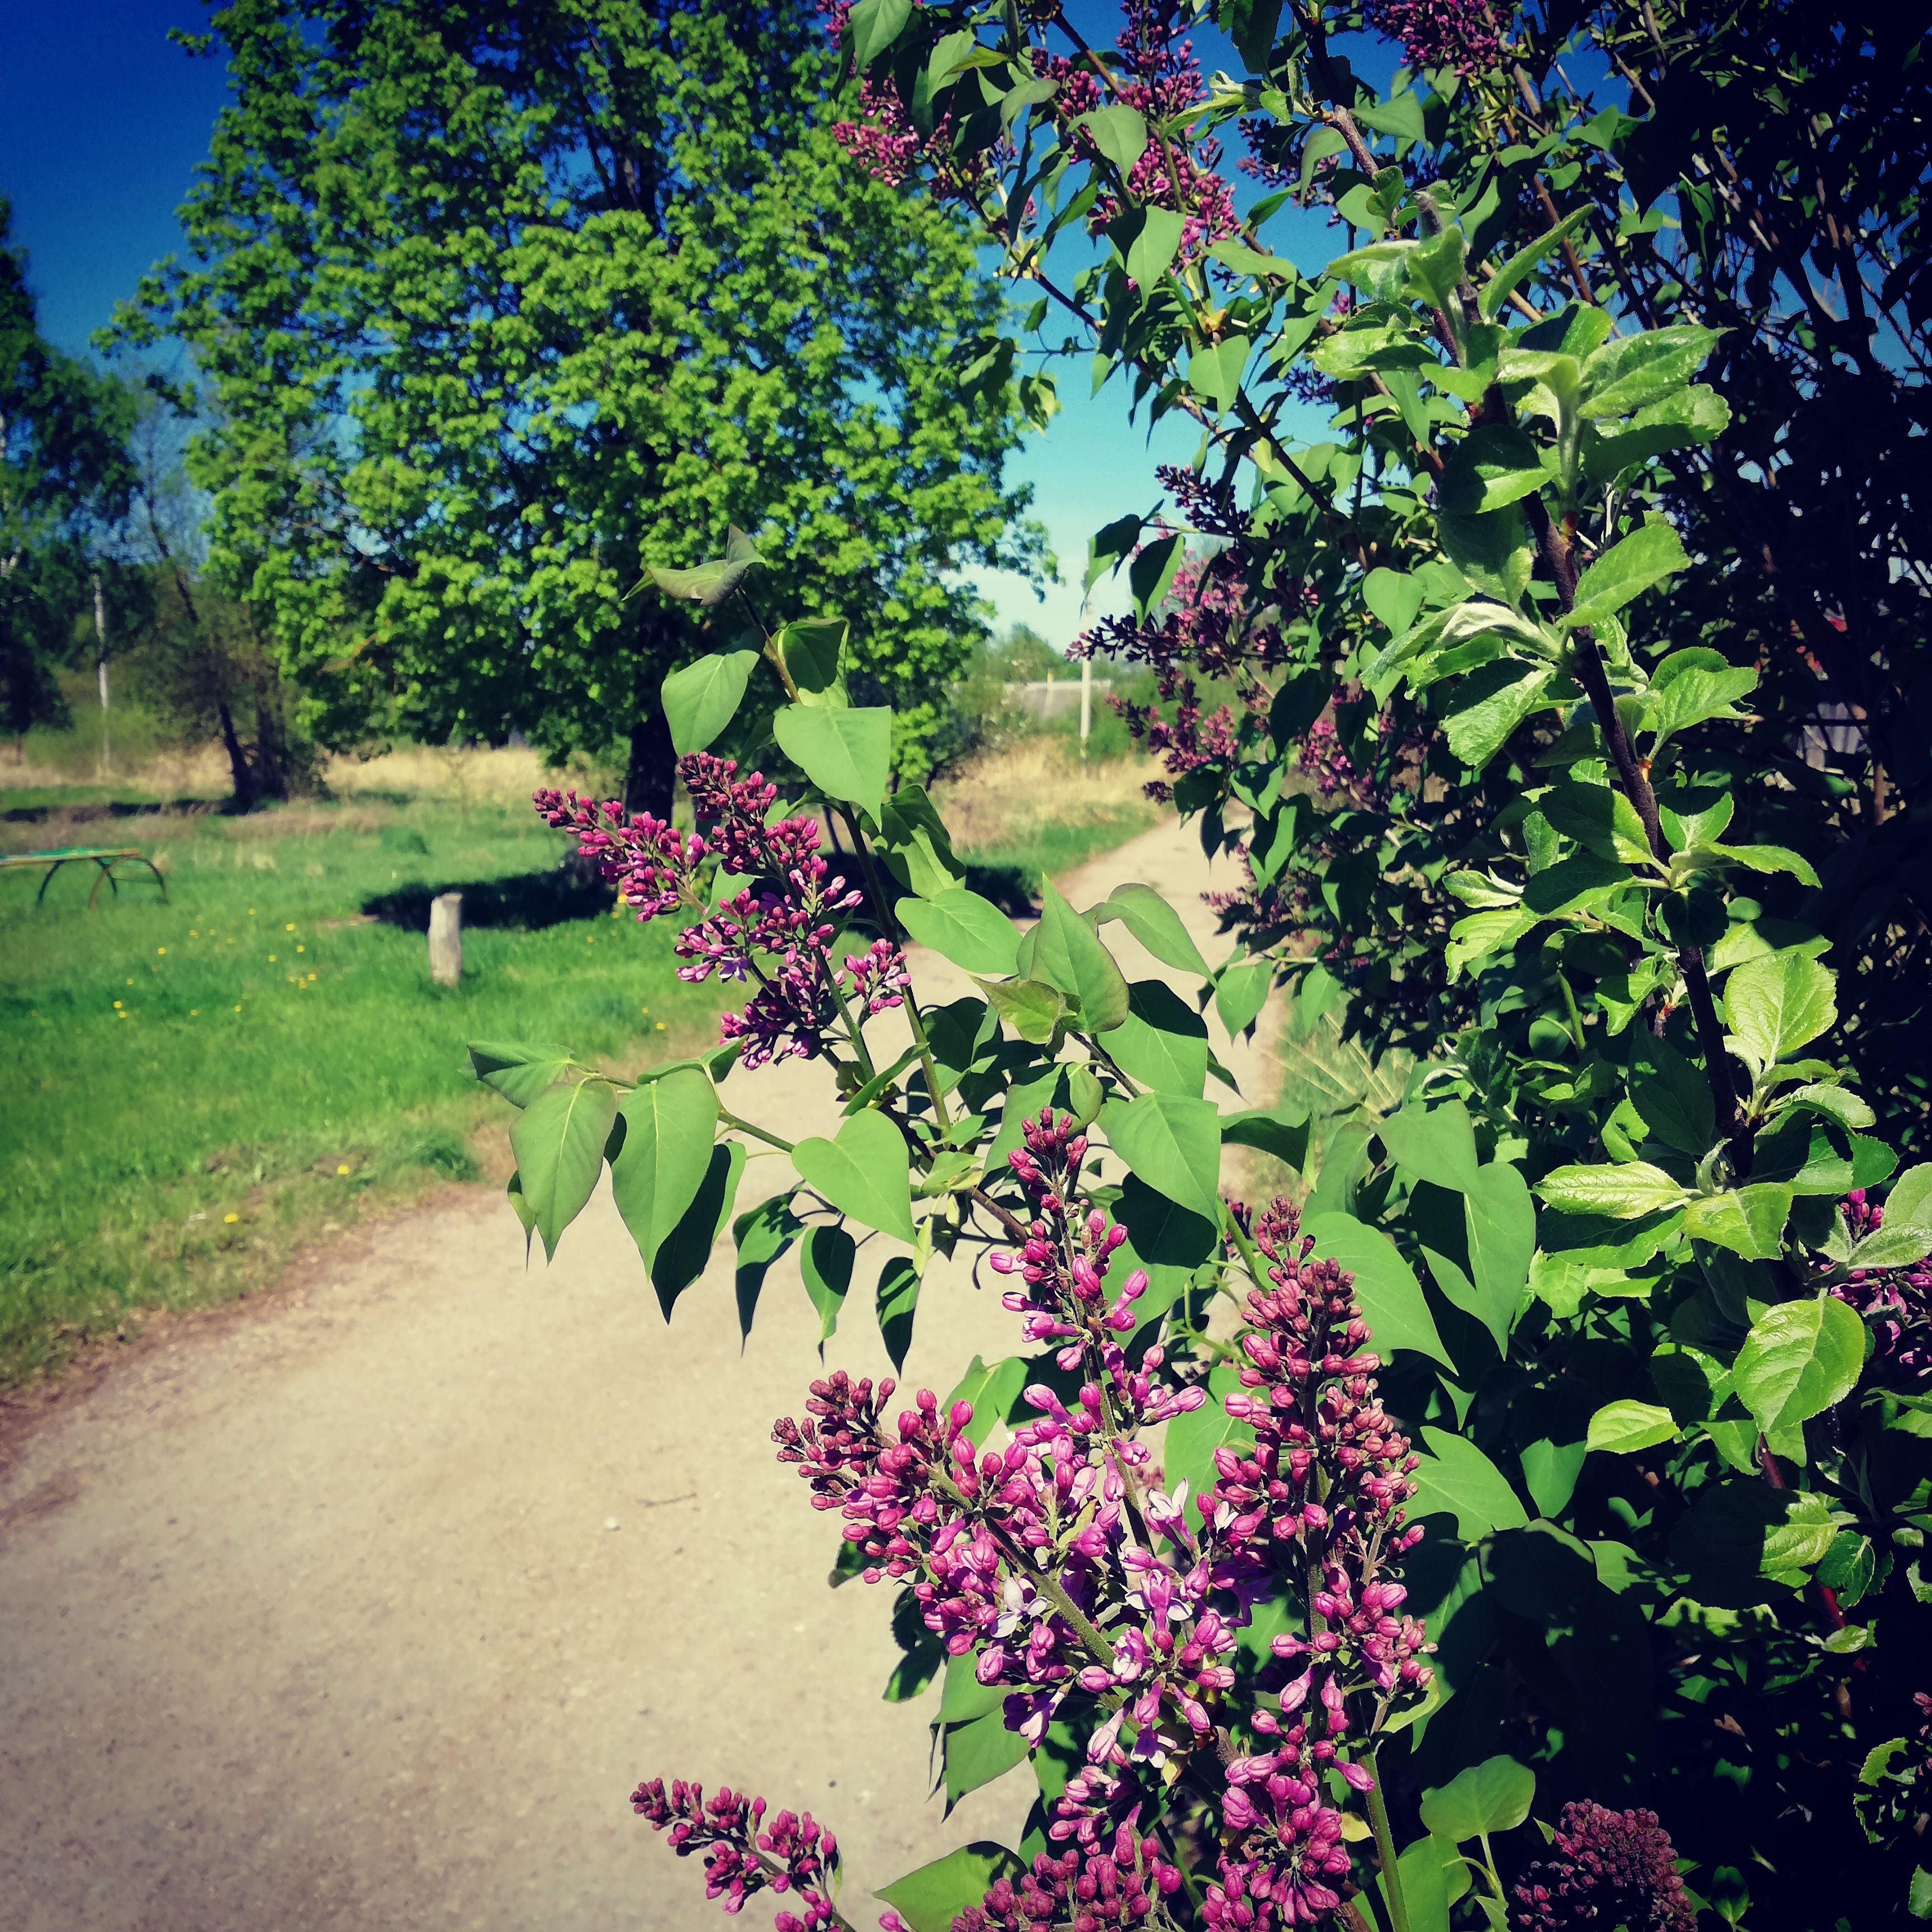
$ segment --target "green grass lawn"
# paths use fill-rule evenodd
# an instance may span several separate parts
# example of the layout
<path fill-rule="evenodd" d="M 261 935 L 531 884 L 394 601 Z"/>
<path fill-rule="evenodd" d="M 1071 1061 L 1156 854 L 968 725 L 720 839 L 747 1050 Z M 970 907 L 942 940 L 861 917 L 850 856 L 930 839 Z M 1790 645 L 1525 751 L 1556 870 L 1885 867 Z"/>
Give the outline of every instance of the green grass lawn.
<path fill-rule="evenodd" d="M 430 796 L 368 792 L 232 819 L 212 810 L 130 809 L 149 800 L 134 786 L 0 790 L 0 850 L 100 844 L 138 846 L 165 867 L 169 903 L 143 872 L 86 910 L 92 868 L 65 868 L 37 907 L 38 872 L 0 872 L 0 1050 L 11 1076 L 0 1124 L 0 1384 L 58 1361 L 88 1339 L 124 1332 L 135 1310 L 212 1303 L 266 1286 L 300 1243 L 339 1231 L 374 1204 L 407 1201 L 442 1180 L 506 1178 L 509 1109 L 473 1080 L 464 1048 L 470 1040 L 548 1040 L 622 1072 L 714 1042 L 721 990 L 676 980 L 670 924 L 611 918 L 608 891 L 576 890 L 558 867 L 570 842 L 539 824 L 520 799 L 481 779 Z M 976 885 L 1021 912 L 1040 884 L 1142 830 L 1154 815 L 1143 803 L 1089 800 L 1084 823 L 1047 823 L 1052 802 L 1024 787 L 1028 808 L 982 821 L 994 834 L 966 851 Z M 464 891 L 464 980 L 447 990 L 428 980 L 424 934 L 429 897 L 449 887 Z"/>
<path fill-rule="evenodd" d="M 242 820 L 211 814 L 3 827 L 8 850 L 76 842 L 137 843 L 165 864 L 170 903 L 140 880 L 86 910 L 93 868 L 63 870 L 38 908 L 34 874 L 0 873 L 0 1047 L 10 1072 L 0 1144 L 0 1376 L 10 1378 L 122 1324 L 129 1309 L 217 1300 L 264 1281 L 298 1240 L 346 1223 L 364 1202 L 477 1174 L 476 1130 L 508 1117 L 472 1080 L 464 1048 L 469 1039 L 540 1038 L 614 1064 L 640 1065 L 712 1034 L 713 988 L 687 987 L 673 976 L 670 928 L 610 917 L 608 893 L 573 895 L 555 870 L 567 842 L 514 806 L 302 806 Z M 428 980 L 423 908 L 434 890 L 464 888 L 464 980 L 447 990 Z"/>

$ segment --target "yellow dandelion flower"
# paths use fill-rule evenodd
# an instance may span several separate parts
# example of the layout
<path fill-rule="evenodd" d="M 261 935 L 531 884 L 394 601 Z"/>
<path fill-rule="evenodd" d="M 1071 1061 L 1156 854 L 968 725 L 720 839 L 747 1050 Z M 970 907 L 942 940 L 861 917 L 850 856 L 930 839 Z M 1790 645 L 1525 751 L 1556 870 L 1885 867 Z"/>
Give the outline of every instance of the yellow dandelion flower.
<path fill-rule="evenodd" d="M 117 998 L 112 1003 L 113 1007 L 117 1010 L 122 1009 L 123 1002 Z"/>
<path fill-rule="evenodd" d="M 198 1016 L 199 1009 L 190 1010 L 190 1016 Z"/>
<path fill-rule="evenodd" d="M 224 1223 L 230 1225 L 238 1223 L 240 1217 L 238 1213 L 230 1212 L 224 1214 Z"/>
<path fill-rule="evenodd" d="M 132 977 L 129 977 L 125 980 L 125 984 L 130 986 L 136 983 Z"/>
<path fill-rule="evenodd" d="M 158 954 L 165 956 L 167 949 L 164 946 L 160 946 L 157 949 Z"/>
<path fill-rule="evenodd" d="M 305 946 L 298 943 L 296 950 L 299 953 L 305 952 Z"/>
<path fill-rule="evenodd" d="M 662 1031 L 665 1030 L 665 1023 L 660 1022 L 654 1022 L 654 1030 Z"/>
<path fill-rule="evenodd" d="M 198 930 L 191 928 L 189 936 L 194 938 L 201 936 Z"/>
<path fill-rule="evenodd" d="M 277 956 L 270 955 L 268 956 L 268 963 L 277 963 Z"/>
<path fill-rule="evenodd" d="M 351 1173 L 351 1168 L 348 1164 L 343 1163 L 338 1166 L 336 1171 L 338 1176 L 347 1176 Z"/>
<path fill-rule="evenodd" d="M 242 1006 L 238 1004 L 233 1007 L 233 1010 L 238 1014 L 242 1010 Z"/>
<path fill-rule="evenodd" d="M 284 931 L 291 932 L 296 931 L 296 925 L 292 922 L 289 922 L 285 925 Z"/>

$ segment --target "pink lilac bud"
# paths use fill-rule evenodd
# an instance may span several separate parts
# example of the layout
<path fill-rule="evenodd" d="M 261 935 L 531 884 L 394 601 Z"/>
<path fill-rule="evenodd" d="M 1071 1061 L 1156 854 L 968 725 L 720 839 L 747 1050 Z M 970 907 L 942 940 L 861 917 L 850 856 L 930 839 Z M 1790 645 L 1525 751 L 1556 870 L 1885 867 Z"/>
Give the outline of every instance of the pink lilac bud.
<path fill-rule="evenodd" d="M 1858 1269 L 1827 1291 L 1864 1317 L 1874 1337 L 1873 1370 L 1892 1383 L 1917 1389 L 1932 1377 L 1932 1258 L 1888 1269 Z M 1884 1226 L 1884 1210 L 1857 1189 L 1844 1197 L 1840 1204 L 1850 1239 L 1855 1243 Z M 1829 1261 L 1820 1257 L 1814 1271 L 1821 1276 L 1832 1271 Z"/>
<path fill-rule="evenodd" d="M 1675 1849 L 1654 1814 L 1636 1809 L 1617 1814 L 1589 1800 L 1566 1804 L 1550 1848 L 1530 1864 L 1514 1890 L 1510 1924 L 1520 1932 L 1564 1932 L 1569 1928 L 1623 1926 L 1630 1932 L 1690 1932 L 1696 1916 L 1676 1867 Z"/>
<path fill-rule="evenodd" d="M 988 1891 L 980 1904 L 954 1918 L 952 1932 L 1046 1932 L 1046 1928 L 1071 1926 L 1078 1932 L 1139 1928 L 1181 1886 L 1181 1875 L 1154 1837 L 1138 1838 L 1131 1823 L 1124 1823 L 1102 1843 L 1075 1845 L 1058 1856 L 1043 1852 L 1017 1880 L 1002 1879 Z"/>
<path fill-rule="evenodd" d="M 735 1915 L 749 1898 L 766 1888 L 791 1895 L 801 1910 L 776 1915 L 776 1932 L 817 1932 L 837 1922 L 832 1898 L 836 1888 L 837 1846 L 832 1835 L 807 1814 L 780 1811 L 764 1829 L 766 1802 L 722 1789 L 706 1802 L 701 1786 L 675 1780 L 668 1794 L 661 1778 L 640 1783 L 631 1796 L 634 1810 L 659 1831 L 668 1831 L 670 1845 L 681 1858 L 702 1850 L 706 1854 L 706 1894 Z"/>

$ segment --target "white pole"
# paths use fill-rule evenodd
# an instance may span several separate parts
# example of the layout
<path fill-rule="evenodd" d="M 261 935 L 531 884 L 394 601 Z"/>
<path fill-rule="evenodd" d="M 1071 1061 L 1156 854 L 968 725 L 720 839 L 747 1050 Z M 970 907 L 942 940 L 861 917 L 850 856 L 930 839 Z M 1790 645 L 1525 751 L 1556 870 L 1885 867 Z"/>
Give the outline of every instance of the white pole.
<path fill-rule="evenodd" d="M 99 702 L 103 714 L 102 775 L 111 776 L 111 751 L 109 729 L 110 691 L 107 645 L 106 640 L 104 596 L 99 572 L 92 573 L 94 614 L 97 637 L 97 665 Z"/>
<path fill-rule="evenodd" d="M 1090 656 L 1082 659 L 1079 734 L 1082 758 L 1084 764 L 1091 728 L 1092 668 Z M 1079 622 L 1079 632 L 1084 633 L 1091 594 L 1090 585 L 1083 598 Z"/>

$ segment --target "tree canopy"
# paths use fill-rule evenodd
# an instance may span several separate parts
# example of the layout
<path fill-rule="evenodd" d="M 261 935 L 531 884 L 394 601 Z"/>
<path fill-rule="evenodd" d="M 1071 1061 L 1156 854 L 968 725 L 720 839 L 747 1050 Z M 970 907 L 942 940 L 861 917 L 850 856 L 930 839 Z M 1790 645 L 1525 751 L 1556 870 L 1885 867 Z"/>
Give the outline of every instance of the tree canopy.
<path fill-rule="evenodd" d="M 121 513 L 134 478 L 125 442 L 133 412 L 133 399 L 119 385 L 57 350 L 40 336 L 23 251 L 9 247 L 10 206 L 0 196 L 0 704 L 8 730 L 19 736 L 34 724 L 64 722 L 66 704 L 53 676 L 86 590 L 88 532 Z"/>
<path fill-rule="evenodd" d="M 310 697 L 309 728 L 338 742 L 378 727 L 495 738 L 518 726 L 548 750 L 630 745 L 632 802 L 668 804 L 671 755 L 656 692 L 664 673 L 697 649 L 707 614 L 637 590 L 647 569 L 720 547 L 730 524 L 752 530 L 769 564 L 759 590 L 794 612 L 838 611 L 854 622 L 853 668 L 910 710 L 951 668 L 980 626 L 962 565 L 1037 568 L 1042 541 L 1000 472 L 1022 422 L 1005 362 L 974 374 L 999 304 L 956 216 L 896 196 L 843 156 L 830 131 L 836 71 L 805 5 L 635 6 L 604 0 L 413 0 L 376 8 L 347 0 L 236 0 L 202 44 L 226 48 L 236 93 L 184 216 L 191 257 L 160 265 L 121 320 L 122 338 L 182 338 L 204 374 L 213 422 L 194 441 L 194 474 L 212 496 L 211 565 L 270 622 Z"/>

